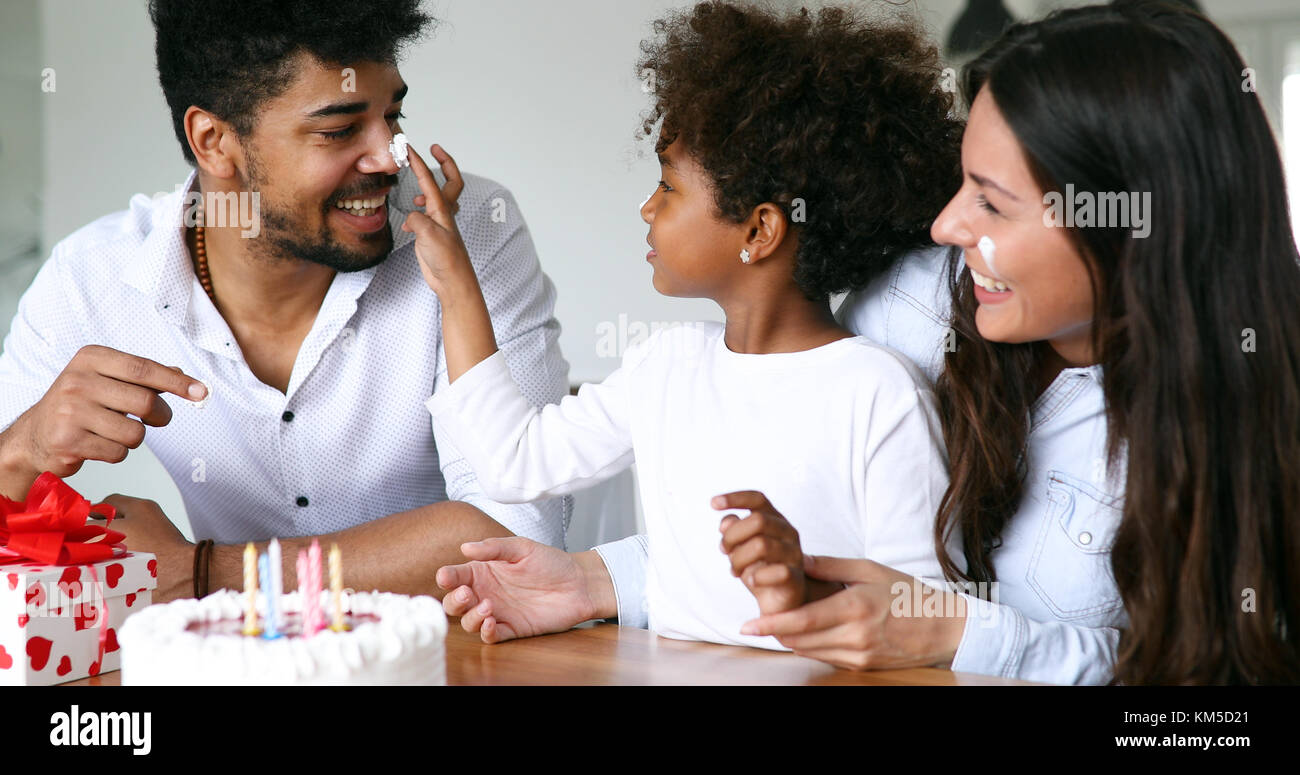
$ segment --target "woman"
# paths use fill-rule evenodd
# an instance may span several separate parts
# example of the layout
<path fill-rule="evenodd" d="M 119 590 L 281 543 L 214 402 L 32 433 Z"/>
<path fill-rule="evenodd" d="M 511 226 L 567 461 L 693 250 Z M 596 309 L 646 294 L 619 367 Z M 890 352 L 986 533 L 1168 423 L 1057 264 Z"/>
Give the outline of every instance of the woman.
<path fill-rule="evenodd" d="M 774 635 L 797 652 L 852 667 L 898 667 L 921 664 L 1059 682 L 1186 683 L 1300 682 L 1300 275 L 1278 152 L 1256 95 L 1241 88 L 1244 65 L 1226 37 L 1202 16 L 1155 5 L 1075 8 L 1013 29 L 967 68 L 964 86 L 972 110 L 963 143 L 964 184 L 931 229 L 937 242 L 956 246 L 945 292 L 933 257 L 906 258 L 894 276 L 846 304 L 848 325 L 934 368 L 942 352 L 943 370 L 937 381 L 953 478 L 936 520 L 936 544 L 951 534 L 963 545 L 965 568 L 947 564 L 948 578 L 999 581 L 997 603 L 963 595 L 968 607 L 954 618 L 889 615 L 899 574 L 868 561 L 812 560 L 810 574 L 851 584 L 848 589 L 794 611 L 759 619 L 751 632 Z M 503 597 L 495 587 L 534 566 L 560 566 L 522 545 L 467 546 L 475 560 L 504 549 L 510 561 L 440 571 L 440 584 L 471 583 L 447 599 L 469 629 L 527 607 L 522 597 Z M 632 618 L 634 581 L 616 547 L 602 549 L 617 580 L 623 618 Z M 609 589 L 589 556 L 570 562 L 593 580 L 580 585 L 601 614 L 610 610 Z"/>

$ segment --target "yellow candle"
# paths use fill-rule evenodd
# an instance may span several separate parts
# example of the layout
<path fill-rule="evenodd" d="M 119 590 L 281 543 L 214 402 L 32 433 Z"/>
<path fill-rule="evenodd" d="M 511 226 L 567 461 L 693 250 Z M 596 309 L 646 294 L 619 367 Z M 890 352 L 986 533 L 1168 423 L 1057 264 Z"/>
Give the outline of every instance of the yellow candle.
<path fill-rule="evenodd" d="M 330 629 L 341 632 L 345 630 L 343 619 L 342 602 L 341 598 L 343 586 L 342 581 L 341 552 L 336 544 L 332 544 L 329 555 L 330 578 L 333 606 L 333 622 Z"/>
<path fill-rule="evenodd" d="M 253 542 L 248 542 L 244 554 L 244 582 L 246 598 L 245 623 L 244 621 L 243 635 L 258 635 L 256 601 L 258 588 L 257 575 L 257 555 Z"/>

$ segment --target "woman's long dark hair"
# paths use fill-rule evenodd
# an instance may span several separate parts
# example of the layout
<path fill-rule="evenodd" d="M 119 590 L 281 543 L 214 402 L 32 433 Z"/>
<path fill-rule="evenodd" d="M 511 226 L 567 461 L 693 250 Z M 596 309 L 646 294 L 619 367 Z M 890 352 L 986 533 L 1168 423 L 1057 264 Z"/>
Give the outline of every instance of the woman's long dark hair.
<path fill-rule="evenodd" d="M 1094 345 L 1103 369 L 1110 466 L 1126 471 L 1123 513 L 1112 550 L 1112 569 L 1129 621 L 1121 634 L 1114 680 L 1123 683 L 1300 683 L 1300 269 L 1279 152 L 1242 60 L 1224 34 L 1199 14 L 1155 3 L 1068 9 L 1035 23 L 1016 25 L 965 70 L 964 87 L 968 101 L 985 87 L 1018 139 L 1042 191 L 1150 192 L 1149 237 L 1134 238 L 1131 227 L 1073 228 L 1069 236 L 1088 265 L 1095 294 Z M 1023 495 L 1028 417 L 1045 345 L 988 343 L 977 334 L 970 280 L 953 265 L 953 318 L 959 346 L 948 354 L 938 392 L 953 476 L 936 524 L 936 538 L 957 530 L 968 558 L 965 575 L 949 563 L 949 577 L 993 581 L 992 551 Z"/>

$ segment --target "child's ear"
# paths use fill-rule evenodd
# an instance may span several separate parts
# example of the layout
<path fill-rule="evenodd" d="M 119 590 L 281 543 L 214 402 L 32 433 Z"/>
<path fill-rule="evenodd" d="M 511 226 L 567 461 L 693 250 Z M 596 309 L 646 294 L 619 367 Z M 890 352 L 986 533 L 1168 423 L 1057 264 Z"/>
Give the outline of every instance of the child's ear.
<path fill-rule="evenodd" d="M 782 209 L 774 203 L 766 202 L 755 207 L 747 223 L 747 237 L 745 247 L 750 257 L 749 263 L 757 262 L 773 254 L 784 243 L 788 229 L 788 221 Z"/>

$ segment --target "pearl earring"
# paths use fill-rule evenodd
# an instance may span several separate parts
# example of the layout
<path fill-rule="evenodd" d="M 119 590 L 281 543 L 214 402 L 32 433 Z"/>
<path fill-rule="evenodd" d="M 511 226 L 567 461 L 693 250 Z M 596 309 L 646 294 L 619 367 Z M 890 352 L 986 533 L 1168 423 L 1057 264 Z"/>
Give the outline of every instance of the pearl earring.
<path fill-rule="evenodd" d="M 748 264 L 751 259 L 748 249 L 742 249 L 740 252 L 740 258 L 742 262 Z"/>

